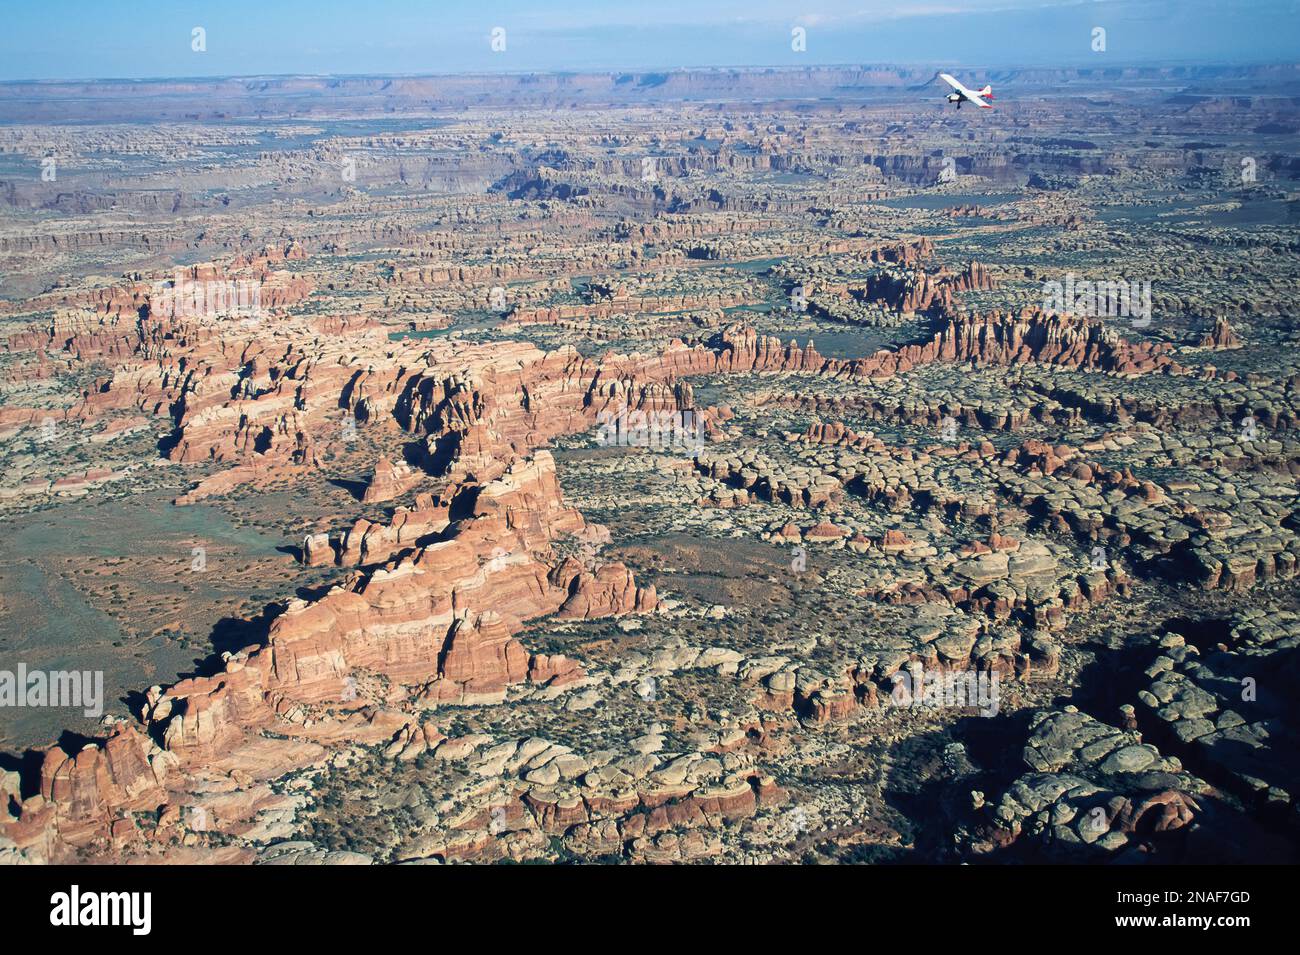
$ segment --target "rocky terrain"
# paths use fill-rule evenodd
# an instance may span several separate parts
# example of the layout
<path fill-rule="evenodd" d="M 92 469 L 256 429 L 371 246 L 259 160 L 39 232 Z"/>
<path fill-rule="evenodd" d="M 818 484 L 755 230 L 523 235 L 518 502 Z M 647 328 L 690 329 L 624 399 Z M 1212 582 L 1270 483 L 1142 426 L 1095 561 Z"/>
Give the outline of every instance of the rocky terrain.
<path fill-rule="evenodd" d="M 197 84 L 5 84 L 0 104 L 0 673 L 101 673 L 103 712 L 0 696 L 0 861 L 327 864 L 501 862 L 726 863 L 1293 862 L 1299 833 L 1300 271 L 1293 67 L 1000 73 L 997 111 L 947 110 L 926 74 L 890 69 L 673 73 L 654 81 L 594 75 Z M 134 123 L 150 92 L 167 108 Z"/>

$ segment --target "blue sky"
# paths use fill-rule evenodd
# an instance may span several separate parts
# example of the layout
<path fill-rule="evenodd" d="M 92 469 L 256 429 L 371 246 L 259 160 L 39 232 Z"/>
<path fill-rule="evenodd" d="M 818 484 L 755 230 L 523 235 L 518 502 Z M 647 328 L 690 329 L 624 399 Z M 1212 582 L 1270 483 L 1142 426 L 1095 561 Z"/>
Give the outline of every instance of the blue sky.
<path fill-rule="evenodd" d="M 613 0 L 352 0 L 207 0 L 35 0 L 8 0 L 0 14 L 0 79 L 127 78 L 279 74 L 436 73 L 473 71 L 636 70 L 707 66 L 908 63 L 988 67 L 1053 64 L 1101 66 L 1143 62 L 1300 62 L 1300 0 L 655 0 L 643 3 Z M 807 51 L 791 50 L 791 30 L 798 25 L 807 30 Z M 494 27 L 505 28 L 506 51 L 493 53 L 489 38 Z M 192 28 L 206 30 L 206 53 L 191 50 Z M 1091 50 L 1092 29 L 1106 29 L 1106 52 Z"/>

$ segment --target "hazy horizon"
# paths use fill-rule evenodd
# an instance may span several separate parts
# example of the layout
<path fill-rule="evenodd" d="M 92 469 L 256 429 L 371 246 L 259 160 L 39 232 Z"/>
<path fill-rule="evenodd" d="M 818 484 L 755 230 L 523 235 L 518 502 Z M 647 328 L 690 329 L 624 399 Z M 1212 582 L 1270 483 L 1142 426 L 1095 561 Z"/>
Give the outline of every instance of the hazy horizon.
<path fill-rule="evenodd" d="M 1103 2 L 971 0 L 965 3 L 828 0 L 818 3 L 723 0 L 706 5 L 667 0 L 650 8 L 605 8 L 598 0 L 453 2 L 434 9 L 406 0 L 379 0 L 362 9 L 341 3 L 290 3 L 268 8 L 243 0 L 221 4 L 144 2 L 130 6 L 66 0 L 39 7 L 13 9 L 0 42 L 0 81 L 181 80 L 258 76 L 417 76 L 492 73 L 636 72 L 711 69 L 943 64 L 982 69 L 1175 65 L 1248 65 L 1295 62 L 1300 43 L 1296 0 L 1239 0 L 1220 4 L 1203 0 L 1107 0 Z M 1104 49 L 1095 49 L 1097 28 L 1104 30 Z"/>
<path fill-rule="evenodd" d="M 735 71 L 739 72 L 855 69 L 868 70 L 900 70 L 940 68 L 940 64 L 958 69 L 1005 72 L 1051 69 L 1048 65 L 1011 63 L 995 66 L 947 61 L 899 61 L 817 63 L 813 64 L 741 63 L 722 66 L 648 66 L 624 69 L 613 67 L 592 67 L 584 69 L 460 70 L 414 72 L 326 72 L 230 73 L 199 75 L 158 75 L 134 77 L 94 76 L 73 76 L 53 78 L 20 78 L 0 80 L 0 85 L 88 83 L 117 83 L 216 82 L 232 80 L 348 79 L 422 79 L 444 77 L 492 76 L 639 74 L 696 73 Z M 1113 62 L 1106 69 L 1155 69 L 1193 66 L 1207 68 L 1262 68 L 1298 65 L 1296 61 L 1274 58 L 1255 61 L 1191 61 L 1165 60 Z M 1062 64 L 1062 69 L 1087 69 L 1086 65 Z"/>

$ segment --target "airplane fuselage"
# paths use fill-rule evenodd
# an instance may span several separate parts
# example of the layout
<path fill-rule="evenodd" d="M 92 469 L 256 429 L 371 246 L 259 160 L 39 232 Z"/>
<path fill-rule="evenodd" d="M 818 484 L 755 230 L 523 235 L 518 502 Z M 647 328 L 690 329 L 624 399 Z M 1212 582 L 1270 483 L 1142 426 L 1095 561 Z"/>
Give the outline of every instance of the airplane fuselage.
<path fill-rule="evenodd" d="M 953 89 L 945 98 L 946 102 L 955 104 L 959 110 L 963 102 L 971 102 L 983 109 L 991 109 L 992 88 L 989 84 L 979 91 L 970 90 L 949 74 L 941 73 L 938 75 Z"/>

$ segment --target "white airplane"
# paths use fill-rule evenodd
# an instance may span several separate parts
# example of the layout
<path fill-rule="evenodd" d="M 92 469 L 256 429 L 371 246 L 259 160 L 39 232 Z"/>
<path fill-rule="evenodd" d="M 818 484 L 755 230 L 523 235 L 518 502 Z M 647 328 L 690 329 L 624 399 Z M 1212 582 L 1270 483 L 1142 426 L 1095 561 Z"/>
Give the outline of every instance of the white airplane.
<path fill-rule="evenodd" d="M 975 102 L 980 108 L 993 109 L 991 102 L 994 99 L 990 85 L 986 85 L 983 89 L 977 92 L 967 88 L 950 74 L 940 73 L 940 77 L 953 88 L 954 92 L 948 94 L 946 98 L 948 102 L 956 104 L 959 110 L 963 101 Z"/>

